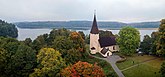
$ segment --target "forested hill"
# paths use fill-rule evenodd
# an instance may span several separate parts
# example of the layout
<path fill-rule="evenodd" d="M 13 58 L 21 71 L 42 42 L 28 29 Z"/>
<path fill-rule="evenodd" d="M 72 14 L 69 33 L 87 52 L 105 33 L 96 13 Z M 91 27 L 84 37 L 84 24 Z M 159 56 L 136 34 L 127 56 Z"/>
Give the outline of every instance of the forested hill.
<path fill-rule="evenodd" d="M 92 22 L 93 21 L 42 21 L 38 22 L 21 22 L 13 23 L 16 25 L 20 28 L 58 28 L 56 29 L 60 28 L 75 29 L 79 29 L 79 30 L 83 29 L 87 29 L 91 28 Z M 114 22 L 98 22 L 98 24 L 99 28 L 103 29 L 105 28 L 109 29 L 116 28 L 122 28 L 124 26 L 132 26 L 136 28 L 158 28 L 158 27 L 160 23 L 161 22 L 158 21 L 154 22 L 146 22 L 134 23 L 130 23 Z"/>
<path fill-rule="evenodd" d="M 9 37 L 11 37 L 16 38 L 18 35 L 18 31 L 14 24 L 8 23 L 0 19 L 0 36 Z"/>

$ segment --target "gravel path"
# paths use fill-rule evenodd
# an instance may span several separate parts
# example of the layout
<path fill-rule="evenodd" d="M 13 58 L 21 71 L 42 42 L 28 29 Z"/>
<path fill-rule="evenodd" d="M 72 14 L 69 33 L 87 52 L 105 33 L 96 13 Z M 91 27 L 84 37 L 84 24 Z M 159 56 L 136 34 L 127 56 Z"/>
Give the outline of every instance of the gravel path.
<path fill-rule="evenodd" d="M 119 77 L 125 77 L 121 71 L 116 65 L 116 61 L 120 60 L 121 59 L 118 55 L 114 55 L 114 53 L 112 56 L 108 56 L 106 59 L 106 61 L 110 63 L 112 67 Z"/>

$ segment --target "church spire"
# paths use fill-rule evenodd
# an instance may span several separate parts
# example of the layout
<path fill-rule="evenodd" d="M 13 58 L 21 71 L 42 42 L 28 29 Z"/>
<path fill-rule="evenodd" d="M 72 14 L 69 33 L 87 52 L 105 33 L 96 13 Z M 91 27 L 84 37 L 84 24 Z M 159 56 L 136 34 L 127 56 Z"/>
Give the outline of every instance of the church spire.
<path fill-rule="evenodd" d="M 94 34 L 98 34 L 99 32 L 97 25 L 96 17 L 95 10 L 94 12 L 94 17 L 92 27 L 90 33 Z"/>

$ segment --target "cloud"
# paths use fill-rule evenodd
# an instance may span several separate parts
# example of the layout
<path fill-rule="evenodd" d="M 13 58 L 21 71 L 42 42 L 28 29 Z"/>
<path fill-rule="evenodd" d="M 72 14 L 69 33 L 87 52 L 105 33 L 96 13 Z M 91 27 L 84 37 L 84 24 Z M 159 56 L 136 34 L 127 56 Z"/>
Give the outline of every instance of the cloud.
<path fill-rule="evenodd" d="M 98 20 L 107 21 L 118 21 L 127 22 L 146 21 L 150 21 L 159 20 L 165 17 L 165 10 L 164 6 L 165 4 L 165 0 L 0 0 L 0 18 L 11 22 L 20 21 L 31 21 L 50 20 L 92 20 L 94 10 L 97 10 L 97 16 Z"/>

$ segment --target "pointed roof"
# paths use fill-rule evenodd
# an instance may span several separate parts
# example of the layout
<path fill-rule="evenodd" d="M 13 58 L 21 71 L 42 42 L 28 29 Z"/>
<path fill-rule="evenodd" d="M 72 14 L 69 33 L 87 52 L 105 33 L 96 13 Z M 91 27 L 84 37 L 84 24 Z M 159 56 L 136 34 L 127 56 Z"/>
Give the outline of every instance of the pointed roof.
<path fill-rule="evenodd" d="M 90 33 L 94 34 L 98 34 L 99 32 L 97 25 L 96 16 L 94 13 L 94 18 L 92 26 Z"/>

